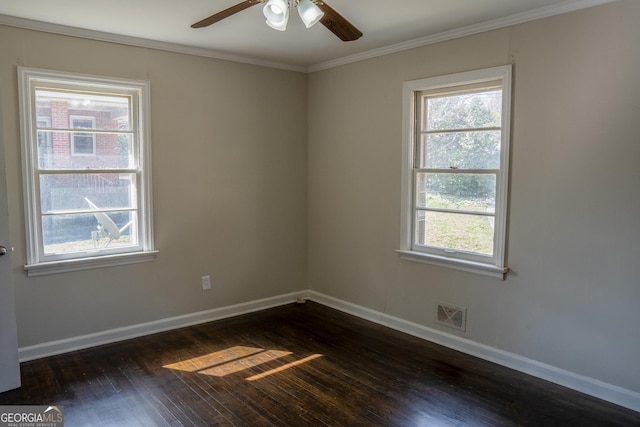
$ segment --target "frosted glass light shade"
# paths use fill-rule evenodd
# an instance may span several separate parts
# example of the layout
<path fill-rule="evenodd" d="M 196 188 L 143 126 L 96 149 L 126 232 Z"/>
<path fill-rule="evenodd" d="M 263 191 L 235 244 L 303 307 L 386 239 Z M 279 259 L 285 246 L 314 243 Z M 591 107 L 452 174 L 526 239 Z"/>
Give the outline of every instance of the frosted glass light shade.
<path fill-rule="evenodd" d="M 297 6 L 298 12 L 301 19 L 307 28 L 309 28 L 316 24 L 322 18 L 324 14 L 317 5 L 310 0 L 300 0 Z"/>
<path fill-rule="evenodd" d="M 263 13 L 266 18 L 267 25 L 279 31 L 284 31 L 287 25 L 289 14 L 289 6 L 287 0 L 268 0 L 263 9 Z"/>

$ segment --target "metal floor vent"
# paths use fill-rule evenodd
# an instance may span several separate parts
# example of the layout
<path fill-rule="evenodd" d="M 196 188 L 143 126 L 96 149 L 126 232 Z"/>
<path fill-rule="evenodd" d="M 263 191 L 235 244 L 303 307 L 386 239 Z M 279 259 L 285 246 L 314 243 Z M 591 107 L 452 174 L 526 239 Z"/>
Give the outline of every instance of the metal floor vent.
<path fill-rule="evenodd" d="M 437 309 L 437 322 L 441 324 L 461 331 L 465 331 L 466 327 L 466 308 L 440 303 Z"/>

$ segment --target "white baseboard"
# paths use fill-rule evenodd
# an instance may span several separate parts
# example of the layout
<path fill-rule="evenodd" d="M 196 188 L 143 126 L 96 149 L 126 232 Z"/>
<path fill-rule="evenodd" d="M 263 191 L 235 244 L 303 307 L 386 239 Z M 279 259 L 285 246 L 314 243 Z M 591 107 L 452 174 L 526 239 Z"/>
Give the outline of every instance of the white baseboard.
<path fill-rule="evenodd" d="M 295 293 L 238 304 L 159 320 L 65 339 L 47 342 L 31 346 L 21 347 L 18 352 L 20 362 L 27 361 L 68 352 L 129 339 L 151 334 L 213 321 L 262 310 L 294 302 L 298 298 L 304 298 L 308 296 L 308 291 L 300 291 Z"/>
<path fill-rule="evenodd" d="M 305 298 L 344 312 L 441 345 L 584 393 L 621 406 L 640 412 L 640 393 L 629 390 L 552 366 L 512 353 L 498 349 L 373 310 L 313 291 L 300 291 L 293 293 L 185 315 L 59 340 L 19 348 L 19 360 L 22 362 L 161 332 L 227 318 L 291 303 L 300 298 Z"/>
<path fill-rule="evenodd" d="M 640 393 L 629 390 L 549 365 L 521 356 L 421 325 L 341 300 L 313 291 L 309 291 L 308 299 L 347 313 L 435 343 L 503 366 L 528 374 L 624 407 L 640 412 Z"/>

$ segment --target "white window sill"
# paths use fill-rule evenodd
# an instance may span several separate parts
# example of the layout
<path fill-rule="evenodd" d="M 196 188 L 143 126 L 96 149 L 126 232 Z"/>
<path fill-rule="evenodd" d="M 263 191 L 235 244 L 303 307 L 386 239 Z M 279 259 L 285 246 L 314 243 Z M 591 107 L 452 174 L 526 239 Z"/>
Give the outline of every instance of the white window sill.
<path fill-rule="evenodd" d="M 84 270 L 107 267 L 154 261 L 159 251 L 146 251 L 144 252 L 138 252 L 123 254 L 93 257 L 78 259 L 38 263 L 24 266 L 28 276 L 30 277 L 70 272 Z"/>
<path fill-rule="evenodd" d="M 499 267 L 491 265 L 472 261 L 457 259 L 414 251 L 400 249 L 395 251 L 399 254 L 401 259 L 409 261 L 430 264 L 464 271 L 504 280 L 508 271 L 508 267 Z"/>

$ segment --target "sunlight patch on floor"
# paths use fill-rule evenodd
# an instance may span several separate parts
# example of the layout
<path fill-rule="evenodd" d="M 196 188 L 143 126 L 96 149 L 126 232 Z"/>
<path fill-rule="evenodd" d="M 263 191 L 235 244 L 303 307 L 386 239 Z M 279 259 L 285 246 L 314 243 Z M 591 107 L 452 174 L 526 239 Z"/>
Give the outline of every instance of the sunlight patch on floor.
<path fill-rule="evenodd" d="M 290 368 L 300 365 L 309 361 L 323 356 L 320 354 L 315 354 L 302 359 L 297 361 L 286 364 L 274 369 L 265 372 L 257 375 L 252 376 L 247 378 L 248 381 L 253 381 L 264 378 L 264 377 L 278 373 Z"/>
<path fill-rule="evenodd" d="M 188 359 L 163 366 L 164 368 L 186 372 L 194 372 L 200 374 L 218 377 L 221 377 L 246 370 L 281 358 L 293 354 L 291 352 L 279 350 L 268 350 L 259 348 L 240 346 L 235 346 L 227 349 L 205 355 Z M 285 370 L 308 362 L 322 356 L 321 354 L 315 354 L 302 359 L 282 365 L 278 367 L 247 378 L 248 381 L 253 381 L 281 372 Z"/>

